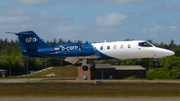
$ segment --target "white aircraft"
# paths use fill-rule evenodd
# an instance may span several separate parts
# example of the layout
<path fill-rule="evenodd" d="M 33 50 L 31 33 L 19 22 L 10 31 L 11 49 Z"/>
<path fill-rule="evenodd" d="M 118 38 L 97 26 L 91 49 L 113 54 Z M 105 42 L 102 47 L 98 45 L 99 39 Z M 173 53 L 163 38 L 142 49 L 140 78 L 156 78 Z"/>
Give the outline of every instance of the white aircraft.
<path fill-rule="evenodd" d="M 148 58 L 157 58 L 169 56 L 175 54 L 174 52 L 169 50 L 156 47 L 150 43 L 146 41 L 123 41 L 111 42 L 95 43 L 87 44 L 73 43 L 61 44 L 57 45 L 47 44 L 40 39 L 33 31 L 26 31 L 22 32 L 16 33 L 11 32 L 7 32 L 7 33 L 19 35 L 18 36 L 21 48 L 21 51 L 24 56 L 36 57 L 40 57 L 47 58 L 47 57 L 54 58 L 60 58 L 73 64 L 78 63 L 76 62 L 82 61 L 83 70 L 86 71 L 88 70 L 87 63 L 88 60 L 94 61 L 95 60 L 100 60 L 119 59 L 129 59 Z M 93 64 L 90 68 L 91 72 L 95 70 L 95 65 Z"/>
<path fill-rule="evenodd" d="M 97 55 L 97 57 L 92 56 L 80 57 L 67 57 L 65 60 L 69 62 L 74 64 L 75 63 L 81 59 L 82 59 L 83 70 L 87 70 L 88 68 L 86 67 L 87 59 L 92 60 L 100 60 L 117 59 L 123 59 L 121 60 L 127 59 L 131 59 L 148 58 L 156 58 L 154 59 L 161 58 L 165 58 L 167 56 L 174 55 L 175 53 L 173 51 L 161 48 L 156 47 L 150 43 L 146 41 L 124 41 L 110 42 L 106 42 L 106 41 L 103 43 L 93 43 L 90 45 L 94 48 L 93 49 L 97 51 L 95 55 Z M 96 68 L 92 68 L 94 67 L 93 65 L 90 69 L 93 71 Z M 160 65 L 158 64 L 156 63 L 156 65 Z"/>

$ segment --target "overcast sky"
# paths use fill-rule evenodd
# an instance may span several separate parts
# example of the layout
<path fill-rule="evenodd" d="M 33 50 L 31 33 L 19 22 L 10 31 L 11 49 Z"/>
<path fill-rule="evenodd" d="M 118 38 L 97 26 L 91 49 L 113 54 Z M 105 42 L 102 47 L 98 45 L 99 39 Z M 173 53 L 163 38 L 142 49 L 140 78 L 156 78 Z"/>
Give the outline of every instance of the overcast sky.
<path fill-rule="evenodd" d="M 176 44 L 180 44 L 180 0 L 0 0 L 0 38 L 8 38 L 8 40 L 17 39 L 17 36 L 9 34 L 5 34 L 4 32 L 18 32 L 22 31 L 31 30 L 35 31 L 40 37 L 46 41 L 51 41 L 55 38 L 57 39 L 61 38 L 66 41 L 70 39 L 72 41 L 79 40 L 91 42 L 101 42 L 105 40 L 109 42 L 112 41 L 121 41 L 129 38 L 137 40 L 146 40 L 150 39 L 157 43 L 163 42 L 169 44 L 172 38 Z"/>

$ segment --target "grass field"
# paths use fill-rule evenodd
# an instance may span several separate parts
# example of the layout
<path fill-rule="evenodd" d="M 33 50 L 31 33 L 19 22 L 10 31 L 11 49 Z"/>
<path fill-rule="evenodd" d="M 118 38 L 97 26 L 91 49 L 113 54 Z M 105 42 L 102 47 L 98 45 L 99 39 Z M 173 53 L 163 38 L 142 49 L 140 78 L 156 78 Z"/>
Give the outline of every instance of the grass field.
<path fill-rule="evenodd" d="M 59 67 L 61 66 L 57 66 L 55 67 L 54 67 L 50 69 L 45 70 L 41 72 L 34 73 L 30 75 L 24 76 L 27 77 L 49 77 L 47 75 L 51 74 L 55 75 L 51 77 L 76 77 L 77 75 L 77 70 L 78 66 L 64 66 L 64 68 Z"/>
<path fill-rule="evenodd" d="M 0 83 L 0 97 L 52 97 L 56 96 L 61 97 L 128 97 L 132 96 L 137 97 L 175 97 L 180 96 L 180 84 L 176 83 L 142 83 L 144 82 L 138 83 L 127 83 L 117 82 L 119 83 L 113 82 L 105 83 L 101 84 L 85 83 L 78 83 L 58 82 L 37 82 L 35 83 Z"/>

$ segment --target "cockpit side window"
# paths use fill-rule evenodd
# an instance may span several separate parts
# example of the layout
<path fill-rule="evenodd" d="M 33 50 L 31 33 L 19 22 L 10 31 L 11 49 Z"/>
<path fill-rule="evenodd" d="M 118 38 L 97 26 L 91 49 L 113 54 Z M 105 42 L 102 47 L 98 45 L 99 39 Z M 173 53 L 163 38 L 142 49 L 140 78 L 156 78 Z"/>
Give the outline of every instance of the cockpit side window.
<path fill-rule="evenodd" d="M 141 42 L 140 41 L 139 46 L 146 47 L 152 47 L 152 45 L 147 42 Z"/>

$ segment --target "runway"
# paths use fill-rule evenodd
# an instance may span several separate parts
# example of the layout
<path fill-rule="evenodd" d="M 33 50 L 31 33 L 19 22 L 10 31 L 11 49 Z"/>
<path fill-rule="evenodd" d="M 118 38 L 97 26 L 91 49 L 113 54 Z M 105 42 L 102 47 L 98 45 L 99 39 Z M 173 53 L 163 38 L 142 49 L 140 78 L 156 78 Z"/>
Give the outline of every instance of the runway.
<path fill-rule="evenodd" d="M 0 97 L 0 101 L 180 101 L 180 97 Z"/>
<path fill-rule="evenodd" d="M 180 83 L 180 81 L 172 80 L 58 80 L 58 78 L 30 78 L 20 79 L 16 78 L 18 79 L 0 79 L 0 83 L 20 83 L 35 82 L 75 82 L 94 83 L 95 81 L 110 82 L 140 82 L 155 83 Z"/>
<path fill-rule="evenodd" d="M 24 79 L 20 79 L 16 78 L 18 79 L 0 79 L 0 83 L 20 83 L 33 82 L 39 82 L 45 78 L 33 78 L 27 79 L 29 78 Z"/>

